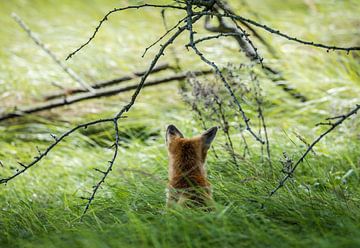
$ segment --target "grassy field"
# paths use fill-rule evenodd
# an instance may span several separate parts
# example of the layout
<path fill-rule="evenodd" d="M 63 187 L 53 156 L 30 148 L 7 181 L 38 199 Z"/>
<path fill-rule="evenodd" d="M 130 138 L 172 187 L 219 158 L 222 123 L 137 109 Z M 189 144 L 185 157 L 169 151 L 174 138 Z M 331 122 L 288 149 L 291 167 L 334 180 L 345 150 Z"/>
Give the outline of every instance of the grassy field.
<path fill-rule="evenodd" d="M 221 131 L 214 142 L 218 158 L 210 151 L 207 163 L 210 181 L 213 186 L 216 210 L 209 213 L 194 209 L 165 209 L 165 189 L 167 181 L 167 155 L 164 138 L 166 125 L 173 123 L 189 137 L 202 132 L 201 126 L 190 109 L 182 100 L 176 83 L 144 89 L 135 106 L 120 123 L 121 143 L 119 155 L 111 174 L 93 202 L 88 213 L 81 219 L 85 203 L 80 197 L 90 196 L 92 187 L 102 176 L 93 168 L 105 168 L 113 151 L 107 148 L 112 145 L 114 135 L 111 125 L 100 125 L 80 131 L 68 138 L 41 162 L 26 173 L 5 185 L 0 185 L 0 247 L 251 247 L 360 247 L 360 120 L 358 115 L 350 119 L 324 139 L 298 168 L 293 179 L 272 198 L 266 198 L 282 176 L 280 160 L 284 151 L 296 160 L 306 149 L 306 145 L 296 137 L 298 133 L 309 143 L 327 128 L 314 126 L 325 118 L 347 112 L 360 101 L 360 53 L 328 52 L 294 43 L 260 31 L 276 51 L 277 58 L 272 57 L 263 46 L 255 41 L 266 63 L 283 72 L 285 82 L 304 94 L 310 100 L 303 102 L 294 99 L 267 79 L 260 80 L 265 98 L 265 115 L 268 124 L 274 175 L 269 174 L 268 163 L 262 161 L 259 154 L 259 145 L 245 132 L 252 155 L 241 161 L 238 169 L 234 166 L 224 146 L 225 136 Z M 51 83 L 55 82 L 68 86 L 76 84 L 36 46 L 17 25 L 10 15 L 15 11 L 61 59 L 65 59 L 66 55 L 88 38 L 100 18 L 109 10 L 120 5 L 119 1 L 105 0 L 76 1 L 34 0 L 0 1 L 0 112 L 41 101 L 44 94 L 57 90 Z M 142 51 L 164 31 L 160 11 L 147 10 L 118 13 L 109 20 L 92 43 L 66 64 L 89 82 L 114 78 L 133 71 L 146 68 L 158 48 L 152 49 L 145 58 L 141 58 Z M 232 3 L 238 14 L 260 21 L 294 36 L 332 45 L 360 46 L 360 2 L 355 0 L 341 1 L 234 1 Z M 129 99 L 129 94 L 88 101 L 46 112 L 0 123 L 0 160 L 4 166 L 0 168 L 0 178 L 12 174 L 19 167 L 17 162 L 29 162 L 37 153 L 36 147 L 44 150 L 52 140 L 50 133 L 58 135 L 80 123 L 104 117 L 112 117 Z M 247 61 L 231 38 L 209 42 L 199 47 L 222 66 Z M 174 46 L 184 69 L 207 68 L 194 54 L 184 49 L 187 36 L 182 36 Z M 167 11 L 168 21 L 173 22 L 182 17 L 181 13 Z M 240 150 L 239 133 L 232 129 L 235 150 Z M 162 60 L 173 63 L 173 56 L 169 52 Z M 199 36 L 206 34 L 200 23 L 197 27 Z M 120 6 L 144 2 L 128 0 Z"/>

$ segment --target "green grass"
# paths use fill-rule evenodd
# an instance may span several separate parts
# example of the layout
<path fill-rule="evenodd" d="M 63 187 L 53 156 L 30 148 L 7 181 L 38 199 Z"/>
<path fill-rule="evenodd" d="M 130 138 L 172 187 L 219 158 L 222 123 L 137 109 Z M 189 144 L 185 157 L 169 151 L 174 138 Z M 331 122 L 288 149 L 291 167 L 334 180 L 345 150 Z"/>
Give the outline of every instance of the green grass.
<path fill-rule="evenodd" d="M 113 152 L 107 148 L 112 144 L 114 134 L 111 125 L 104 124 L 80 131 L 68 138 L 41 162 L 26 173 L 5 185 L 0 185 L 0 247 L 261 247 L 359 247 L 360 243 L 360 121 L 357 115 L 324 139 L 298 168 L 294 178 L 271 199 L 266 199 L 269 191 L 275 187 L 280 177 L 280 160 L 284 151 L 296 160 L 307 147 L 294 135 L 300 133 L 309 143 L 325 129 L 314 125 L 325 118 L 346 112 L 360 101 L 360 57 L 358 52 L 349 55 L 307 47 L 261 32 L 277 51 L 279 59 L 272 58 L 259 43 L 259 48 L 267 63 L 282 71 L 288 83 L 308 97 L 310 101 L 303 103 L 296 101 L 269 80 L 260 81 L 266 97 L 265 115 L 268 121 L 273 162 L 275 169 L 274 177 L 269 175 L 267 164 L 261 162 L 257 143 L 247 134 L 252 156 L 242 161 L 238 170 L 232 165 L 231 158 L 223 147 L 224 137 L 220 132 L 214 143 L 219 159 L 210 152 L 207 165 L 216 203 L 216 211 L 207 213 L 194 209 L 165 209 L 165 189 L 167 181 L 167 154 L 164 142 L 165 125 L 175 123 L 188 137 L 202 132 L 199 123 L 181 99 L 176 83 L 143 90 L 138 102 L 126 118 L 120 122 L 121 141 L 119 157 L 110 176 L 99 192 L 88 213 L 81 219 L 85 202 L 80 197 L 89 195 L 92 187 L 101 177 L 93 168 L 105 168 Z M 0 2 L 0 46 L 0 112 L 41 100 L 42 95 L 57 89 L 49 84 L 53 81 L 69 86 L 75 84 L 41 51 L 31 42 L 9 15 L 15 11 L 59 57 L 64 58 L 69 52 L 87 39 L 98 21 L 106 11 L 118 5 L 118 1 L 19 1 Z M 85 79 L 91 81 L 110 79 L 147 66 L 156 50 L 152 50 L 143 60 L 140 56 L 144 48 L 158 37 L 163 28 L 159 11 L 148 10 L 127 12 L 112 16 L 92 43 L 71 60 L 66 63 Z M 359 45 L 360 5 L 358 1 L 324 1 L 316 1 L 316 13 L 302 1 L 249 1 L 245 6 L 239 1 L 232 1 L 240 14 L 253 18 L 297 37 L 337 45 Z M 113 115 L 129 99 L 130 93 L 109 98 L 93 100 L 36 115 L 0 123 L 0 159 L 5 167 L 0 167 L 0 176 L 9 175 L 16 170 L 18 161 L 27 162 L 37 153 L 36 146 L 44 150 L 52 139 L 49 132 L 58 135 L 79 123 Z M 200 46 L 209 56 L 223 66 L 230 62 L 236 63 L 246 60 L 230 38 Z M 184 68 L 205 68 L 203 64 L 181 44 L 188 38 L 183 35 L 175 46 Z M 233 131 L 236 149 L 240 149 L 239 135 Z M 169 13 L 169 21 L 174 21 L 182 15 Z M 167 54 L 163 61 L 172 61 L 172 54 Z M 199 35 L 206 34 L 198 25 Z M 142 1 L 125 1 L 133 3 Z"/>

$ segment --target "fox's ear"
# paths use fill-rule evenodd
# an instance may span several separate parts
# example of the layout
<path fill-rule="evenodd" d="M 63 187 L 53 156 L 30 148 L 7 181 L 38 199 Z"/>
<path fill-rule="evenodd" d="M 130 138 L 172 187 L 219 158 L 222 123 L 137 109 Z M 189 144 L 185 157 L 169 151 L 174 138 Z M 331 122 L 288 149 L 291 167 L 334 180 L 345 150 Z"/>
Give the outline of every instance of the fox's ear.
<path fill-rule="evenodd" d="M 208 149 L 210 148 L 211 144 L 215 137 L 218 129 L 218 127 L 214 126 L 216 127 L 213 127 L 205 131 L 201 136 L 203 138 L 204 142 L 204 146 Z"/>
<path fill-rule="evenodd" d="M 167 127 L 166 136 L 166 144 L 169 144 L 170 141 L 175 138 L 184 138 L 183 134 L 173 125 L 172 124 Z"/>

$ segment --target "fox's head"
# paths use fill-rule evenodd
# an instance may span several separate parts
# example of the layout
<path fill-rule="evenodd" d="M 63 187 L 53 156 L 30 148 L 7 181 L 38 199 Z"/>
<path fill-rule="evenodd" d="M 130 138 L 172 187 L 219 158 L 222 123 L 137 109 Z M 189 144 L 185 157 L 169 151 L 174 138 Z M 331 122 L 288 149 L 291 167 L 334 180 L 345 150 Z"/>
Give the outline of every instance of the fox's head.
<path fill-rule="evenodd" d="M 218 129 L 217 127 L 213 127 L 209 129 L 200 135 L 196 136 L 192 138 L 185 138 L 181 132 L 173 125 L 169 125 L 166 132 L 166 142 L 168 150 L 169 160 L 169 166 L 170 164 L 169 173 L 170 179 L 174 176 L 182 174 L 185 172 L 190 172 L 196 174 L 201 174 L 202 176 L 206 176 L 204 165 L 206 158 L 207 152 L 211 145 L 211 144 L 215 137 Z"/>

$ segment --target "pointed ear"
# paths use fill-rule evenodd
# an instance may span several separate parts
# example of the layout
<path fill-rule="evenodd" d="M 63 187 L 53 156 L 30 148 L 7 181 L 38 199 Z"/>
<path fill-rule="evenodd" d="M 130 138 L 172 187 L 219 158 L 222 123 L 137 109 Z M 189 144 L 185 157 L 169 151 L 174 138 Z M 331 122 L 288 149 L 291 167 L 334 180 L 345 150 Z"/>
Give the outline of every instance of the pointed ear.
<path fill-rule="evenodd" d="M 173 125 L 172 124 L 167 127 L 166 136 L 166 144 L 169 144 L 170 141 L 175 138 L 184 138 L 183 134 Z"/>
<path fill-rule="evenodd" d="M 210 148 L 211 144 L 215 137 L 218 129 L 218 127 L 214 126 L 216 127 L 213 127 L 204 132 L 201 136 L 203 138 L 204 142 L 204 146 L 208 149 Z"/>

